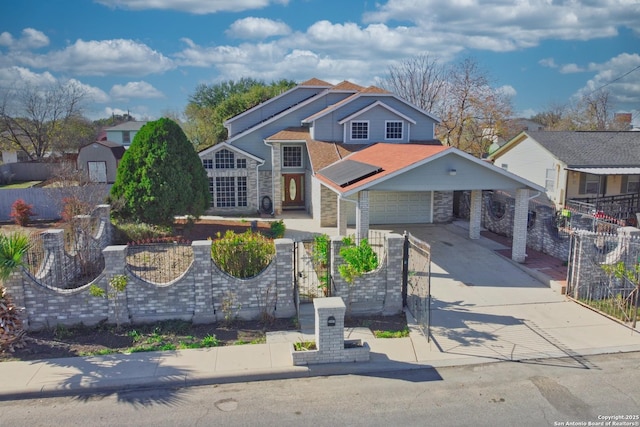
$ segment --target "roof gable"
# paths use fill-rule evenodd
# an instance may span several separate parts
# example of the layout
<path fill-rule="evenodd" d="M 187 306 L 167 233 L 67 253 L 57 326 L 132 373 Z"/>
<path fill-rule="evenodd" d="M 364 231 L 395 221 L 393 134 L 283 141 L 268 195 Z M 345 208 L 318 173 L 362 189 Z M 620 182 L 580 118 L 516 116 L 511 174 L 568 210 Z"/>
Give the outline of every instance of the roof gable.
<path fill-rule="evenodd" d="M 240 155 L 256 160 L 260 164 L 264 163 L 264 159 L 262 159 L 252 154 L 245 151 L 226 142 L 222 142 L 214 145 L 203 150 L 197 153 L 201 158 L 206 155 L 210 155 L 215 153 L 221 150 L 226 149 Z"/>
<path fill-rule="evenodd" d="M 413 124 L 416 124 L 416 121 L 409 117 L 392 108 L 381 101 L 377 101 L 358 111 L 339 121 L 339 124 L 343 124 L 358 117 L 359 116 L 372 109 L 379 106 L 389 111 L 395 115 L 402 118 L 407 121 Z"/>

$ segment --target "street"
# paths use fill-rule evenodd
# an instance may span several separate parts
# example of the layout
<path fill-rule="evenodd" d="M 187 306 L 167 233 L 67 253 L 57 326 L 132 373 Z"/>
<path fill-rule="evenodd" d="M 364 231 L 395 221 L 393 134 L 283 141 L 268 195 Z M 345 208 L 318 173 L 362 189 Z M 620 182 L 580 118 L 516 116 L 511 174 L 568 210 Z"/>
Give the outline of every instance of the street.
<path fill-rule="evenodd" d="M 398 372 L 372 376 L 339 376 L 229 384 L 178 389 L 125 391 L 113 394 L 0 402 L 0 426 L 113 426 L 211 426 L 300 425 L 304 423 L 322 426 L 339 425 L 361 426 L 420 425 L 455 426 L 461 425 L 488 426 L 562 426 L 571 425 L 640 426 L 640 353 L 619 354 L 533 361 L 517 363 L 507 362 L 480 365 Z"/>

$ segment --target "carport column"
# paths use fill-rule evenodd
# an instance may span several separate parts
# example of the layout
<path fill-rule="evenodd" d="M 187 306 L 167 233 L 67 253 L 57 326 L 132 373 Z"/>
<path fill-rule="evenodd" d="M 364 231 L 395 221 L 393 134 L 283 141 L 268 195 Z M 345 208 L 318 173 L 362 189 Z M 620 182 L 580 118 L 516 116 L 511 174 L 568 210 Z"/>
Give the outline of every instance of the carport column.
<path fill-rule="evenodd" d="M 369 224 L 369 192 L 365 190 L 358 193 L 358 200 L 356 208 L 356 239 L 358 244 L 363 239 L 368 238 Z"/>
<path fill-rule="evenodd" d="M 516 192 L 512 246 L 512 260 L 519 263 L 524 263 L 526 256 L 527 230 L 529 193 L 528 189 L 518 189 Z"/>
<path fill-rule="evenodd" d="M 347 236 L 347 205 L 347 201 L 339 197 L 338 197 L 337 201 L 338 221 L 338 236 Z"/>
<path fill-rule="evenodd" d="M 470 212 L 469 235 L 469 239 L 479 239 L 480 237 L 481 224 L 482 214 L 482 190 L 472 190 L 470 200 Z"/>

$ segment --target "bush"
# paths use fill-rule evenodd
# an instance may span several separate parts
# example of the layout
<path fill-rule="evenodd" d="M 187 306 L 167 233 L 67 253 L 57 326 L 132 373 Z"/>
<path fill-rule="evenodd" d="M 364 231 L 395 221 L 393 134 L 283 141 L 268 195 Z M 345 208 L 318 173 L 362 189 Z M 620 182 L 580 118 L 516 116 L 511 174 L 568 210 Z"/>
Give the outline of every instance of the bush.
<path fill-rule="evenodd" d="M 365 273 L 375 270 L 378 266 L 378 259 L 376 254 L 368 243 L 368 239 L 362 239 L 359 245 L 355 245 L 352 237 L 346 237 L 342 241 L 343 245 L 340 250 L 340 255 L 346 263 L 339 266 L 338 269 L 341 276 L 347 283 L 352 284 L 356 278 L 361 276 Z"/>
<path fill-rule="evenodd" d="M 61 213 L 61 217 L 64 222 L 71 222 L 75 216 L 80 215 L 85 215 L 90 213 L 91 209 L 91 205 L 88 203 L 81 200 L 76 197 L 67 197 L 63 199 L 63 207 Z"/>
<path fill-rule="evenodd" d="M 212 258 L 218 267 L 225 272 L 230 275 L 237 278 L 248 278 L 255 277 L 269 265 L 275 254 L 275 247 L 272 240 L 260 234 L 249 231 L 242 234 L 237 234 L 232 231 L 227 231 L 222 238 L 218 233 L 218 239 L 212 242 Z"/>
<path fill-rule="evenodd" d="M 32 210 L 34 206 L 28 204 L 22 199 L 17 199 L 12 205 L 12 209 L 10 215 L 14 220 L 17 225 L 23 226 L 27 226 L 31 219 L 35 214 Z"/>
<path fill-rule="evenodd" d="M 284 223 L 282 220 L 278 220 L 270 223 L 270 233 L 272 238 L 281 238 L 284 236 L 286 228 Z"/>

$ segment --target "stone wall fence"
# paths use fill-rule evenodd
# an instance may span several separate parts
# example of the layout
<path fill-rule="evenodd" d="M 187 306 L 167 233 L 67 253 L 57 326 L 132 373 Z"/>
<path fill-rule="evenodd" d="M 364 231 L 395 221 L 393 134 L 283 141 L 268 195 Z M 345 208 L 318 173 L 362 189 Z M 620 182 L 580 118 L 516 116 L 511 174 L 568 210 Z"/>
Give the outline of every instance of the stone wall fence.
<path fill-rule="evenodd" d="M 211 241 L 192 241 L 193 260 L 184 273 L 170 283 L 156 284 L 143 280 L 130 269 L 127 263 L 127 245 L 109 246 L 102 251 L 104 258 L 104 271 L 92 282 L 73 289 L 64 289 L 65 283 L 53 285 L 43 283 L 26 271 L 14 274 L 5 282 L 6 289 L 12 295 L 17 306 L 23 308 L 26 328 L 30 330 L 82 323 L 89 326 L 104 321 L 108 323 L 149 323 L 162 320 L 179 319 L 200 323 L 212 323 L 227 318 L 258 319 L 265 315 L 280 318 L 288 318 L 297 315 L 294 294 L 294 266 L 293 241 L 289 239 L 275 239 L 276 254 L 269 266 L 257 276 L 249 279 L 239 279 L 222 272 L 211 258 Z M 391 234 L 386 237 L 387 253 L 377 270 L 361 277 L 351 286 L 342 280 L 337 270 L 342 260 L 336 255 L 332 261 L 334 280 L 334 296 L 340 296 L 350 305 L 351 313 L 396 314 L 402 310 L 402 236 Z M 90 285 L 96 285 L 107 291 L 109 280 L 116 275 L 125 275 L 129 281 L 124 292 L 113 299 L 90 296 Z M 51 251 L 48 263 L 55 266 L 65 254 L 61 251 Z M 333 253 L 339 254 L 340 239 L 333 239 Z"/>

